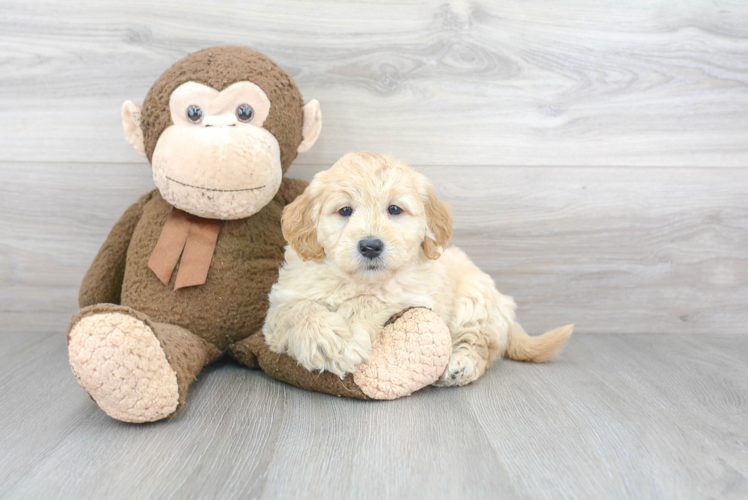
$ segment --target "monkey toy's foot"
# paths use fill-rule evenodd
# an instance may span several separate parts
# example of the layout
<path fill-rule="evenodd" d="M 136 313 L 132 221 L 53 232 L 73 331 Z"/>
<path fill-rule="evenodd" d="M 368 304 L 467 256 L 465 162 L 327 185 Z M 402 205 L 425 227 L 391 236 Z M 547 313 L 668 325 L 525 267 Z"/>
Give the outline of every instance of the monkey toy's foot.
<path fill-rule="evenodd" d="M 430 310 L 422 308 L 414 308 L 406 311 L 386 325 L 373 346 L 370 358 L 358 366 L 354 376 L 354 381 L 365 394 L 374 399 L 383 399 L 390 400 L 405 396 L 435 382 L 444 371 L 450 358 L 452 342 L 448 327 L 440 317 Z"/>
<path fill-rule="evenodd" d="M 172 369 L 160 344 L 153 331 L 146 322 L 124 311 L 95 313 L 82 315 L 70 330 L 68 346 L 70 364 L 80 384 L 106 413 L 113 418 L 128 422 L 149 422 L 164 418 L 176 411 L 179 401 L 179 395 L 176 371 Z"/>
<path fill-rule="evenodd" d="M 73 319 L 68 334 L 69 363 L 80 384 L 109 416 L 122 421 L 139 423 L 160 420 L 175 413 L 183 402 L 189 383 L 206 363 L 217 357 L 216 349 L 187 331 L 171 325 L 151 322 L 147 316 L 127 307 L 105 304 L 100 304 L 82 309 Z"/>

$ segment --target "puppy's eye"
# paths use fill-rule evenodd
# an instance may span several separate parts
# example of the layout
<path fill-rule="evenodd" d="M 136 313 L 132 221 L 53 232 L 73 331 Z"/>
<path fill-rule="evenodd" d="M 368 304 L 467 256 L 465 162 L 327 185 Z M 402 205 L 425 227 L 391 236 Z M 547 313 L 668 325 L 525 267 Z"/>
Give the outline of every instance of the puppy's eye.
<path fill-rule="evenodd" d="M 190 122 L 197 123 L 201 122 L 203 116 L 203 112 L 201 108 L 196 105 L 190 105 L 186 111 L 187 117 Z"/>
<path fill-rule="evenodd" d="M 341 216 L 346 217 L 350 217 L 352 214 L 353 213 L 353 209 L 350 207 L 342 207 L 338 212 Z"/>
<path fill-rule="evenodd" d="M 392 215 L 398 215 L 402 213 L 403 209 L 398 206 L 394 205 L 392 205 L 388 207 L 388 213 Z"/>

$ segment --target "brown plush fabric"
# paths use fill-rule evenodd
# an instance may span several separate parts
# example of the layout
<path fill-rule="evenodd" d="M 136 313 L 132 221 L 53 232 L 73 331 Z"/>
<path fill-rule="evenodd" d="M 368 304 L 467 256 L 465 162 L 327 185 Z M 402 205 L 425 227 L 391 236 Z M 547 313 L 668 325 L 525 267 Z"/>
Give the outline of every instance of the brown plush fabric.
<path fill-rule="evenodd" d="M 168 361 L 177 374 L 177 381 L 179 389 L 179 402 L 177 410 L 183 406 L 189 386 L 196 378 L 203 367 L 217 360 L 222 352 L 214 346 L 183 328 L 173 325 L 162 323 L 152 323 L 152 330 L 159 341 Z"/>
<path fill-rule="evenodd" d="M 254 369 L 261 369 L 254 351 L 255 348 L 253 339 L 257 336 L 253 335 L 240 341 L 230 345 L 228 351 L 229 355 L 236 361 L 249 368 Z"/>
<path fill-rule="evenodd" d="M 286 355 L 273 353 L 266 344 L 262 333 L 258 332 L 241 343 L 241 346 L 235 347 L 233 353 L 238 351 L 244 353 L 242 358 L 254 362 L 248 354 L 253 354 L 259 367 L 268 375 L 277 380 L 294 385 L 302 389 L 363 400 L 372 400 L 353 382 L 353 375 L 349 374 L 342 380 L 336 375 L 329 372 L 311 372 L 299 366 L 294 359 Z M 234 355 L 241 361 L 240 356 Z"/>
<path fill-rule="evenodd" d="M 272 104 L 270 112 L 262 126 L 274 135 L 280 145 L 282 169 L 285 173 L 297 155 L 297 149 L 302 140 L 303 100 L 301 93 L 289 75 L 273 61 L 263 54 L 252 49 L 238 46 L 217 46 L 197 51 L 176 62 L 154 83 L 143 102 L 141 127 L 143 131 L 146 155 L 151 160 L 158 138 L 165 129 L 172 124 L 169 103 L 171 92 L 182 84 L 191 81 L 203 84 L 220 91 L 236 82 L 248 80 L 262 88 Z"/>
<path fill-rule="evenodd" d="M 290 178 L 284 178 L 282 185 L 275 197 L 274 201 L 284 207 L 294 201 L 298 196 L 302 194 L 308 185 L 308 182 L 302 180 Z"/>
<path fill-rule="evenodd" d="M 120 304 L 121 294 L 125 271 L 126 254 L 135 228 L 142 215 L 144 206 L 149 202 L 155 191 L 141 197 L 137 202 L 127 209 L 112 229 L 87 272 L 83 280 L 79 293 L 79 303 L 81 307 L 102 303 Z"/>

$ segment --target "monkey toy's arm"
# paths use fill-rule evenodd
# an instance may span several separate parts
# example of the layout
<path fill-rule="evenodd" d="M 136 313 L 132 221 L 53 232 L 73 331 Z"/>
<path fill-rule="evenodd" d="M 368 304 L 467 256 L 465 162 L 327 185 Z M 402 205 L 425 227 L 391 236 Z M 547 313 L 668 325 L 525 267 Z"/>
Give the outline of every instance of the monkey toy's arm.
<path fill-rule="evenodd" d="M 128 208 L 112 229 L 87 272 L 83 280 L 79 293 L 80 308 L 100 303 L 120 304 L 122 286 L 124 277 L 127 251 L 135 228 L 142 215 L 144 205 L 149 201 L 156 191 L 155 190 L 143 196 L 134 204 Z"/>

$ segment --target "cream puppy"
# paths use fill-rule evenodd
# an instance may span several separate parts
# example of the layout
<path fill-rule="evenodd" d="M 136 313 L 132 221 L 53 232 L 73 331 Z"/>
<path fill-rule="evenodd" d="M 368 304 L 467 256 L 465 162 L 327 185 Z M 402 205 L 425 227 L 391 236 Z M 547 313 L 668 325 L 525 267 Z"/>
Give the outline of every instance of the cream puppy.
<path fill-rule="evenodd" d="M 453 340 L 453 350 L 448 366 L 436 385 L 465 385 L 482 375 L 494 359 L 506 355 L 512 359 L 541 362 L 551 359 L 560 352 L 572 331 L 572 325 L 550 331 L 539 337 L 529 337 L 516 321 L 514 300 L 498 292 L 491 277 L 479 270 L 460 249 L 446 247 L 452 233 L 452 217 L 449 205 L 437 198 L 429 181 L 401 161 L 374 153 L 347 154 L 328 170 L 317 174 L 304 193 L 285 209 L 283 215 L 283 233 L 289 243 L 279 277 L 270 294 L 270 305 L 263 331 L 271 351 L 291 355 L 307 370 L 327 370 L 343 378 L 369 357 L 373 343 L 389 318 L 404 309 L 417 306 L 431 309 L 446 322 Z"/>

